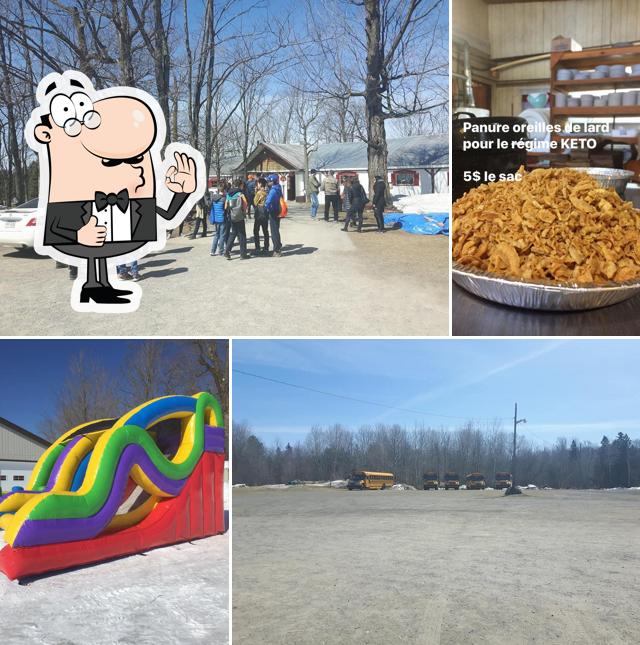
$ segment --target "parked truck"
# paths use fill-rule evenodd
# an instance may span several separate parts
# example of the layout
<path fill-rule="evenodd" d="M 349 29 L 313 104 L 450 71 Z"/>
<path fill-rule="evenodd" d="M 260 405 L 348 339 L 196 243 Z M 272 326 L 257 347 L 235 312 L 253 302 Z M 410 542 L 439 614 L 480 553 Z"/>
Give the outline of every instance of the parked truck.
<path fill-rule="evenodd" d="M 509 489 L 512 485 L 512 477 L 511 473 L 507 472 L 495 472 L 495 480 L 494 487 L 496 490 Z"/>
<path fill-rule="evenodd" d="M 484 490 L 486 487 L 486 481 L 484 476 L 482 473 L 474 472 L 466 475 L 466 482 L 465 482 L 467 490 Z"/>
<path fill-rule="evenodd" d="M 424 472 L 423 479 L 423 489 L 428 490 L 432 488 L 435 490 L 439 490 L 439 483 L 438 474 L 432 471 Z"/>
<path fill-rule="evenodd" d="M 459 491 L 460 483 L 460 478 L 458 473 L 453 471 L 446 471 L 444 477 L 444 486 L 445 490 L 449 490 L 451 488 Z"/>

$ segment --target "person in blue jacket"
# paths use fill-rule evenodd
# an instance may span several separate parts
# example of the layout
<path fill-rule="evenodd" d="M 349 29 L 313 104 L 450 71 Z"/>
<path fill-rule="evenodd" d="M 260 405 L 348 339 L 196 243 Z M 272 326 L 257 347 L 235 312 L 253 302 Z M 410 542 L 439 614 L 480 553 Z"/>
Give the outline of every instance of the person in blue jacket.
<path fill-rule="evenodd" d="M 211 249 L 210 255 L 215 256 L 219 247 L 219 255 L 223 255 L 225 251 L 225 246 L 228 233 L 228 224 L 226 220 L 224 207 L 225 199 L 224 194 L 212 194 L 212 200 L 209 218 L 210 223 L 214 225 L 215 229 Z"/>
<path fill-rule="evenodd" d="M 277 174 L 272 174 L 267 176 L 267 180 L 269 189 L 265 204 L 265 209 L 268 215 L 270 232 L 274 247 L 274 255 L 280 258 L 282 246 L 280 234 L 280 214 L 281 210 L 280 201 L 283 196 L 282 190 L 279 184 L 279 178 Z"/>

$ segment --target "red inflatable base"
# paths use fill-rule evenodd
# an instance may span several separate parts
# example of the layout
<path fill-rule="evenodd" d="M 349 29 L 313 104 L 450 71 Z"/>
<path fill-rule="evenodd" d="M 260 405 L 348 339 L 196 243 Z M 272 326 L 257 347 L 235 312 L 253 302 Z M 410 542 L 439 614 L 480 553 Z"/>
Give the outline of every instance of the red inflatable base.
<path fill-rule="evenodd" d="M 224 532 L 223 484 L 224 454 L 205 452 L 178 497 L 161 501 L 151 513 L 137 525 L 112 534 L 104 534 L 93 539 L 31 547 L 14 548 L 7 544 L 0 552 L 0 570 L 11 580 L 142 552 L 159 547 L 219 534 Z"/>

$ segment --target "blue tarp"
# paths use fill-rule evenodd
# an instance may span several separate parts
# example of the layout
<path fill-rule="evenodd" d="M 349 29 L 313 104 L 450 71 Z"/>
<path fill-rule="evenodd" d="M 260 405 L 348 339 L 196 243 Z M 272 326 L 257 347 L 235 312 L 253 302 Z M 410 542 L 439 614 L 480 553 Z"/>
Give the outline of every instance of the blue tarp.
<path fill-rule="evenodd" d="M 449 234 L 449 213 L 443 213 L 416 214 L 400 213 L 391 213 L 384 216 L 385 224 L 399 224 L 400 228 L 409 233 L 426 235 Z"/>

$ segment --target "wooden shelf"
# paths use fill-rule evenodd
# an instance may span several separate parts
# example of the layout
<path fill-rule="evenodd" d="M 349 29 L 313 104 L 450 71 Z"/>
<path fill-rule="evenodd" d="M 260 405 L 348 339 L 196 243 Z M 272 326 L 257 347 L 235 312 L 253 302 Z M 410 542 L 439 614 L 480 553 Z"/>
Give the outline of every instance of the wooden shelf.
<path fill-rule="evenodd" d="M 632 106 L 627 106 L 587 107 L 574 107 L 552 108 L 552 115 L 561 116 L 590 116 L 599 117 L 622 116 L 636 116 L 640 117 L 640 105 L 634 105 Z"/>
<path fill-rule="evenodd" d="M 567 92 L 571 92 L 587 90 L 611 90 L 621 88 L 640 88 L 640 76 L 627 76 L 622 78 L 587 79 L 583 80 L 570 80 L 564 81 L 556 80 L 553 84 L 556 90 Z"/>
<path fill-rule="evenodd" d="M 551 53 L 551 67 L 553 71 L 559 67 L 582 69 L 593 69 L 595 66 L 604 64 L 609 65 L 623 64 L 628 65 L 639 64 L 640 46 L 636 45 L 630 45 L 619 47 L 604 47 L 596 49 L 591 49 L 575 52 L 571 51 Z"/>
<path fill-rule="evenodd" d="M 603 47 L 575 52 L 555 52 L 550 55 L 550 92 L 554 94 L 561 93 L 598 91 L 603 92 L 615 90 L 640 88 L 640 75 L 613 78 L 574 80 L 557 80 L 558 70 L 563 69 L 591 70 L 600 65 L 624 65 L 625 67 L 640 64 L 640 44 L 615 47 Z M 611 129 L 616 128 L 616 117 L 640 117 L 640 105 L 596 107 L 556 107 L 552 105 L 550 112 L 550 125 L 566 124 L 568 117 L 613 118 Z M 620 137 L 602 133 L 584 133 L 560 134 L 552 133 L 552 139 L 557 140 L 566 136 L 590 137 L 600 140 L 606 139 L 618 143 L 638 145 L 638 137 Z"/>

